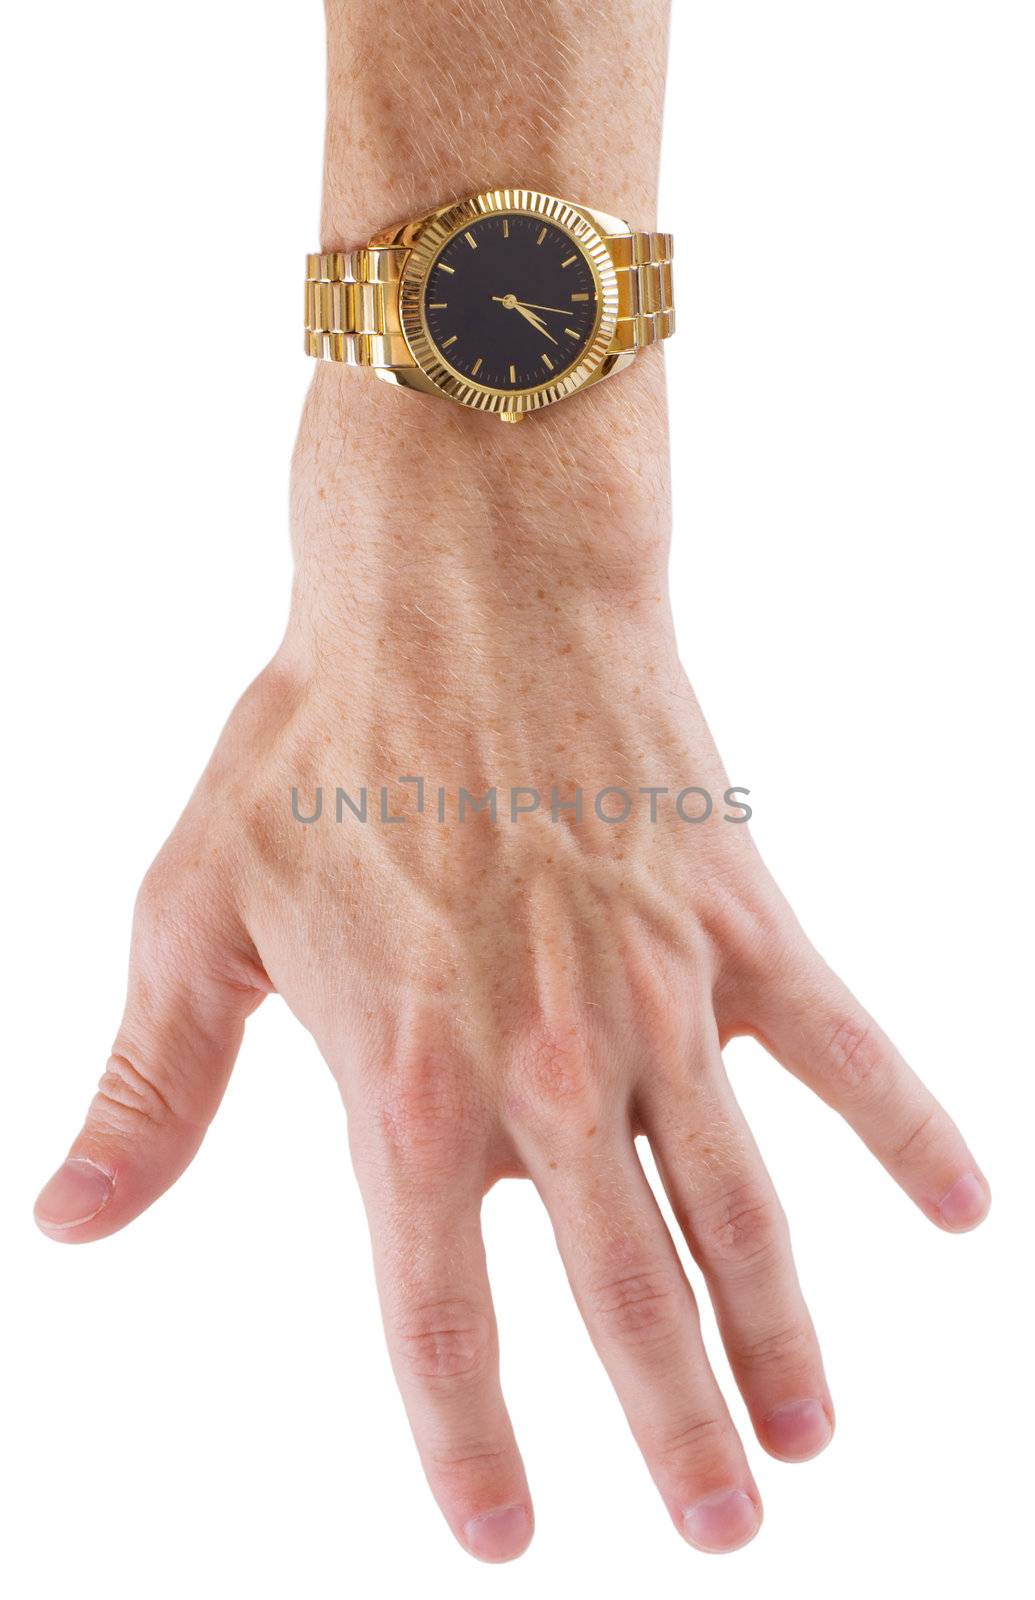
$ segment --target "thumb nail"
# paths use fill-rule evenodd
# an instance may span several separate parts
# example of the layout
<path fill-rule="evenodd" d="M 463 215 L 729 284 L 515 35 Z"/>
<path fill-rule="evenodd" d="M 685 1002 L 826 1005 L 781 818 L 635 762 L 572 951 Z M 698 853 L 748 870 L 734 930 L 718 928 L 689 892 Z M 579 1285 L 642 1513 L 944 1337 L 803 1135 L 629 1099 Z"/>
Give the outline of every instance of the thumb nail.
<path fill-rule="evenodd" d="M 59 1231 L 87 1222 L 97 1215 L 109 1201 L 114 1187 L 112 1178 L 93 1162 L 83 1157 L 69 1157 L 43 1188 L 36 1202 L 35 1217 L 39 1226 L 48 1231 Z"/>

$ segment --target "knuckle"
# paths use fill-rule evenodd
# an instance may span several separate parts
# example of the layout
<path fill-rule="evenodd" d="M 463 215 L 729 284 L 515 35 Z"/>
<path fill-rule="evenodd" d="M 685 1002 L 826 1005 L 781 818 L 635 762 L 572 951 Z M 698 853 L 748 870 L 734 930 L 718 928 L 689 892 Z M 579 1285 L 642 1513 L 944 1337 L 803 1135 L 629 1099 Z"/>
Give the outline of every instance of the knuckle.
<path fill-rule="evenodd" d="M 731 879 L 716 874 L 710 881 L 697 913 L 714 949 L 721 951 L 723 968 L 743 982 L 753 984 L 771 979 L 775 963 L 782 972 L 791 965 L 796 955 L 793 922 L 789 909 L 770 880 L 760 883 L 754 873 L 746 880 L 740 875 Z"/>
<path fill-rule="evenodd" d="M 587 1129 L 596 1123 L 602 1102 L 599 1076 L 585 1038 L 577 1027 L 566 1030 L 539 1025 L 527 1038 L 518 1071 L 515 1092 L 511 1094 L 512 1108 L 519 1121 L 535 1130 L 556 1130 L 586 1124 Z"/>
<path fill-rule="evenodd" d="M 835 1077 L 849 1090 L 858 1090 L 868 1084 L 881 1067 L 884 1055 L 876 1028 L 868 1020 L 852 1017 L 841 1017 L 833 1028 L 826 1046 L 826 1058 Z"/>
<path fill-rule="evenodd" d="M 380 1133 L 392 1165 L 414 1176 L 438 1176 L 453 1169 L 468 1144 L 470 1110 L 458 1075 L 448 1062 L 433 1054 L 422 1054 L 404 1061 L 391 1075 L 379 1109 Z"/>
<path fill-rule="evenodd" d="M 815 1343 L 812 1328 L 807 1321 L 799 1319 L 736 1345 L 731 1353 L 737 1365 L 750 1372 L 797 1371 L 810 1364 L 815 1354 Z"/>
<path fill-rule="evenodd" d="M 150 926 L 158 917 L 165 898 L 160 864 L 156 862 L 151 865 L 140 883 L 135 904 L 135 914 L 139 922 Z"/>
<path fill-rule="evenodd" d="M 682 933 L 678 949 L 662 939 L 638 939 L 629 951 L 625 976 L 636 1008 L 637 1023 L 661 1074 L 680 1089 L 685 1083 L 687 1062 L 694 1057 L 692 1034 L 693 1012 L 686 1002 L 688 973 L 714 982 L 714 966 L 710 949 L 699 927 L 693 922 Z"/>
<path fill-rule="evenodd" d="M 424 1453 L 427 1463 L 435 1468 L 438 1476 L 447 1480 L 468 1481 L 473 1475 L 491 1477 L 498 1468 L 508 1462 L 510 1451 L 508 1447 L 490 1440 L 471 1437 L 454 1440 L 438 1439 L 429 1445 Z"/>
<path fill-rule="evenodd" d="M 182 821 L 145 874 L 136 897 L 133 921 L 133 952 L 135 967 L 145 974 L 152 975 L 167 963 L 193 962 L 199 949 L 211 950 L 218 934 L 234 923 L 231 881 L 220 869 L 211 847 L 218 825 L 212 820 L 202 837 L 196 828 Z"/>
<path fill-rule="evenodd" d="M 700 1242 L 703 1254 L 712 1265 L 739 1268 L 749 1267 L 769 1257 L 783 1244 L 786 1234 L 786 1224 L 776 1199 L 750 1185 L 743 1185 L 726 1193 L 712 1210 L 702 1231 Z"/>
<path fill-rule="evenodd" d="M 159 1128 L 181 1120 L 167 1096 L 154 1080 L 122 1054 L 113 1054 L 100 1081 L 94 1101 L 94 1112 L 105 1120 L 119 1125 L 138 1124 Z"/>
<path fill-rule="evenodd" d="M 931 1105 L 914 1118 L 907 1134 L 898 1141 L 893 1151 L 894 1160 L 920 1155 L 936 1133 L 940 1122 L 940 1107 Z"/>
<path fill-rule="evenodd" d="M 151 865 L 140 884 L 134 910 L 134 933 L 137 938 L 159 945 L 178 939 L 181 935 L 183 923 L 185 873 L 175 871 L 172 863 L 169 843 Z"/>
<path fill-rule="evenodd" d="M 397 1356 L 408 1375 L 426 1382 L 447 1384 L 471 1378 L 485 1369 L 494 1348 L 494 1333 L 490 1317 L 466 1300 L 449 1298 L 424 1303 L 399 1320 L 394 1330 L 393 1343 Z"/>
<path fill-rule="evenodd" d="M 652 1453 L 667 1465 L 695 1465 L 725 1453 L 729 1446 L 730 1427 L 722 1418 L 713 1414 L 694 1415 L 680 1421 L 679 1425 L 666 1427 L 652 1442 Z"/>
<path fill-rule="evenodd" d="M 594 1322 L 609 1339 L 626 1346 L 643 1346 L 666 1341 L 675 1333 L 681 1312 L 686 1306 L 686 1299 L 674 1269 L 667 1265 L 663 1267 L 646 1266 L 617 1275 L 608 1275 L 594 1286 L 589 1297 L 589 1312 Z"/>

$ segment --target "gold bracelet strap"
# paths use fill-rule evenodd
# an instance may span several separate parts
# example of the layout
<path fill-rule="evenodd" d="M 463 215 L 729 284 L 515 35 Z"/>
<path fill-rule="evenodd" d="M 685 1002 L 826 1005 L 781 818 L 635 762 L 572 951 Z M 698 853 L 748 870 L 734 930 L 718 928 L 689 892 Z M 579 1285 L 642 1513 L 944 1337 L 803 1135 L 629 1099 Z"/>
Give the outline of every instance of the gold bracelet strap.
<path fill-rule="evenodd" d="M 308 255 L 305 291 L 305 352 L 314 357 L 361 366 L 385 367 L 414 365 L 394 314 L 399 272 L 406 253 L 405 249 L 364 247 L 353 251 Z"/>
<path fill-rule="evenodd" d="M 407 251 L 405 246 L 367 246 L 353 251 L 308 255 L 305 291 L 305 350 L 310 356 L 359 366 L 401 367 L 414 365 L 398 320 L 398 282 Z M 619 351 L 635 351 L 673 334 L 675 326 L 672 271 L 673 236 L 654 232 L 632 232 L 607 236 L 606 243 L 615 265 L 618 288 L 618 317 L 612 348 Z"/>
<path fill-rule="evenodd" d="M 606 243 L 615 265 L 619 291 L 618 320 L 612 348 L 634 351 L 671 335 L 675 329 L 672 267 L 673 235 L 654 232 L 633 232 L 625 235 L 608 235 Z"/>

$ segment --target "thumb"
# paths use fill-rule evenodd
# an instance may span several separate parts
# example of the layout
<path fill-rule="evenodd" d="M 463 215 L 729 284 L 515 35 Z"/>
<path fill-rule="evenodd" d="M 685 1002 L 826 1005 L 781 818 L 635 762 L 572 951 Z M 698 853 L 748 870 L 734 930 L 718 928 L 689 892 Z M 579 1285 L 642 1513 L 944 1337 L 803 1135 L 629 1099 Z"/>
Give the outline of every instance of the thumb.
<path fill-rule="evenodd" d="M 48 1236 L 75 1243 L 103 1238 L 131 1221 L 177 1180 L 194 1156 L 222 1098 L 241 1043 L 246 1018 L 270 988 L 254 956 L 248 961 L 246 936 L 223 938 L 208 924 L 200 928 L 196 900 L 191 914 L 183 918 L 157 904 L 146 879 L 136 911 L 126 1010 L 111 1055 L 81 1131 L 63 1163 L 39 1195 L 34 1212 L 37 1223 Z"/>

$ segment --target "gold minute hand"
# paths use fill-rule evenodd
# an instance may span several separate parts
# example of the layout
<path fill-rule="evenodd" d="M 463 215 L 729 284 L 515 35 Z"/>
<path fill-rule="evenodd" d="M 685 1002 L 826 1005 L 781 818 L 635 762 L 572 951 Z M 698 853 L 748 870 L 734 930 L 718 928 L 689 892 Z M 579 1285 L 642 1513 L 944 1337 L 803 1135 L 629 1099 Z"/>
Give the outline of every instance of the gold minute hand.
<path fill-rule="evenodd" d="M 522 307 L 535 311 L 543 310 L 563 315 L 570 315 L 570 309 L 549 307 L 529 302 L 521 302 L 514 296 L 492 296 L 493 300 L 510 308 L 516 309 Z"/>

